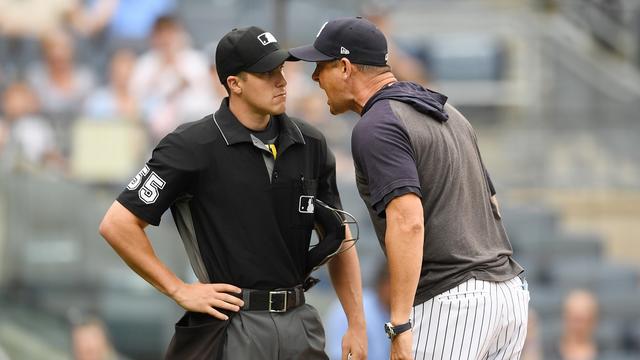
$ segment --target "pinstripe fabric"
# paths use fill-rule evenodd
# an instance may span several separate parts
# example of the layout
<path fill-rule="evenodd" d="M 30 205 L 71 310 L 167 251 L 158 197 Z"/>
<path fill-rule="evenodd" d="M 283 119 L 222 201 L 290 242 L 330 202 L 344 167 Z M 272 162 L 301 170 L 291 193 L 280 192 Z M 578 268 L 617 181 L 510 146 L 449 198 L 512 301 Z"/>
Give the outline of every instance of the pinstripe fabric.
<path fill-rule="evenodd" d="M 414 358 L 418 360 L 453 359 L 481 359 L 494 360 L 519 359 L 526 333 L 529 293 L 519 276 L 503 282 L 493 282 L 471 279 L 421 304 L 415 306 L 411 314 L 411 320 L 413 324 L 413 344 Z"/>

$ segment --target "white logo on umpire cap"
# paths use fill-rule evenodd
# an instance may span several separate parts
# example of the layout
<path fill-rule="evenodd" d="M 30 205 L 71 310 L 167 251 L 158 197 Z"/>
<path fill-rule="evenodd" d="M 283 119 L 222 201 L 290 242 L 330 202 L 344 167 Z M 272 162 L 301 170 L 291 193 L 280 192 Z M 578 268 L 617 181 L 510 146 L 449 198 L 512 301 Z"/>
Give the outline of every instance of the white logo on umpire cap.
<path fill-rule="evenodd" d="M 350 51 L 344 47 L 341 47 L 340 50 L 340 54 L 345 55 L 346 55 L 350 54 Z"/>
<path fill-rule="evenodd" d="M 273 43 L 277 42 L 276 38 L 269 32 L 264 32 L 257 37 L 260 42 L 265 46 L 271 43 Z"/>

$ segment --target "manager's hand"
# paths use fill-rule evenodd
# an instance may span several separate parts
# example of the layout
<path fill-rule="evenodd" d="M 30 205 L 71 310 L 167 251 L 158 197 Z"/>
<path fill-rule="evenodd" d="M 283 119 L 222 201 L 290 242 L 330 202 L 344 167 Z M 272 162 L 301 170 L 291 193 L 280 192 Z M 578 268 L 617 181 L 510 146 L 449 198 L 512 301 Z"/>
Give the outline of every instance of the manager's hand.
<path fill-rule="evenodd" d="M 412 331 L 406 331 L 396 336 L 393 340 L 391 344 L 391 360 L 413 360 L 412 343 Z"/>
<path fill-rule="evenodd" d="M 215 309 L 217 308 L 237 312 L 245 304 L 241 299 L 231 294 L 232 293 L 241 294 L 241 289 L 233 285 L 220 283 L 214 284 L 204 284 L 198 282 L 191 284 L 185 283 L 180 286 L 171 296 L 176 303 L 186 310 L 196 312 L 206 313 L 221 320 L 227 320 L 228 316 Z"/>

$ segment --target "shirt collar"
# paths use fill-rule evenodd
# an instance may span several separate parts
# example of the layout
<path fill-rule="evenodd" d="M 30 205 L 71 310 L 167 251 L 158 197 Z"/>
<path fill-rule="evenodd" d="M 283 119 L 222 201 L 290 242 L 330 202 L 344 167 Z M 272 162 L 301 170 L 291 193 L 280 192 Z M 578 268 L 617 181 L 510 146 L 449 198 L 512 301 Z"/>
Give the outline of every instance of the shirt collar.
<path fill-rule="evenodd" d="M 253 143 L 250 130 L 245 127 L 229 109 L 229 97 L 223 99 L 220 107 L 213 117 L 214 122 L 219 130 L 228 146 L 244 142 Z M 300 144 L 306 144 L 301 131 L 296 123 L 290 119 L 287 115 L 283 113 L 284 114 L 272 116 L 272 121 L 279 121 L 279 138 L 280 146 L 285 148 L 295 143 Z"/>

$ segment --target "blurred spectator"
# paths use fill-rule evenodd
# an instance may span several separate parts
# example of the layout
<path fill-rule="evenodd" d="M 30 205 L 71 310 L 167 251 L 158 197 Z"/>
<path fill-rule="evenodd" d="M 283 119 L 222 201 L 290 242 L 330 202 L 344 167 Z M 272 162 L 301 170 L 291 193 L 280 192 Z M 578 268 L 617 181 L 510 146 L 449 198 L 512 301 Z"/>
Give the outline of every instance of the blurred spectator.
<path fill-rule="evenodd" d="M 390 300 L 389 275 L 386 262 L 379 265 L 375 280 L 374 289 L 368 288 L 363 289 L 363 303 L 366 320 L 368 343 L 368 359 L 388 359 L 390 352 L 390 342 L 384 330 L 384 324 L 389 320 Z M 337 300 L 329 308 L 326 318 L 326 350 L 328 355 L 331 360 L 341 359 L 342 349 L 342 337 L 347 329 L 347 320 L 340 304 Z"/>
<path fill-rule="evenodd" d="M 94 81 L 93 73 L 88 68 L 76 65 L 74 61 L 74 44 L 73 39 L 68 33 L 61 31 L 55 31 L 46 35 L 42 40 L 41 45 L 44 57 L 44 63 L 32 67 L 26 76 L 38 95 L 43 113 L 52 119 L 52 124 L 56 133 L 58 143 L 64 153 L 68 152 L 68 137 L 70 126 L 80 112 L 85 98 L 93 89 Z"/>
<path fill-rule="evenodd" d="M 76 21 L 76 28 L 78 32 L 85 36 L 91 37 L 104 30 L 111 21 L 115 13 L 120 2 L 120 0 L 91 0 L 86 2 L 77 12 Z"/>
<path fill-rule="evenodd" d="M 11 38 L 26 37 L 41 37 L 51 32 L 60 30 L 66 23 L 75 21 L 79 11 L 78 0 L 0 0 L 0 31 L 7 36 Z"/>
<path fill-rule="evenodd" d="M 228 94 L 224 86 L 220 83 L 218 75 L 217 70 L 214 63 L 214 65 L 210 67 L 210 76 L 212 80 L 213 92 L 212 103 L 220 104 L 224 98 L 228 96 Z"/>
<path fill-rule="evenodd" d="M 134 49 L 138 52 L 142 52 L 146 47 L 146 42 L 150 35 L 154 25 L 159 18 L 174 12 L 176 8 L 176 0 L 94 0 L 95 3 L 115 2 L 116 5 L 110 17 L 110 21 L 106 26 L 107 36 L 109 39 L 110 49 L 125 47 Z"/>
<path fill-rule="evenodd" d="M 154 25 L 151 38 L 152 49 L 140 57 L 136 65 L 131 83 L 133 93 L 142 106 L 144 118 L 148 123 L 154 143 L 182 123 L 197 120 L 213 111 L 216 105 L 213 101 L 213 93 L 208 63 L 202 54 L 192 49 L 189 45 L 186 32 L 176 18 L 169 16 L 163 16 L 158 19 Z"/>
<path fill-rule="evenodd" d="M 38 172 L 45 168 L 51 168 L 58 169 L 62 168 L 62 159 L 56 148 L 54 133 L 47 121 L 38 115 L 38 102 L 33 92 L 26 84 L 14 83 L 7 88 L 2 96 L 2 105 L 4 116 L 0 121 L 0 159 L 4 170 L 13 171 L 27 171 Z"/>
<path fill-rule="evenodd" d="M 527 333 L 525 340 L 524 346 L 521 355 L 521 360 L 542 360 L 542 344 L 539 331 L 538 318 L 537 312 L 532 308 L 530 307 L 528 312 Z"/>
<path fill-rule="evenodd" d="M 73 325 L 71 333 L 73 352 L 74 360 L 117 360 L 119 358 L 110 341 L 103 323 L 97 318 L 92 317 Z"/>
<path fill-rule="evenodd" d="M 52 32 L 58 31 L 70 23 L 75 23 L 79 16 L 78 0 L 0 0 L 0 32 L 5 38 L 0 37 L 0 59 L 5 67 L 12 73 L 21 72 L 26 64 L 37 54 L 37 39 Z"/>
<path fill-rule="evenodd" d="M 215 63 L 215 53 L 218 43 L 219 42 L 211 42 L 204 47 L 203 52 L 209 65 L 209 70 L 211 81 L 213 88 L 213 98 L 212 103 L 218 105 L 219 105 L 224 98 L 228 96 L 228 94 L 226 90 L 220 81 Z"/>
<path fill-rule="evenodd" d="M 388 18 L 389 13 L 389 9 L 371 7 L 364 9 L 368 19 L 372 22 L 385 34 L 387 39 L 388 55 L 389 56 L 388 63 L 391 67 L 396 77 L 399 81 L 412 81 L 420 84 L 424 86 L 428 83 L 428 77 L 424 67 L 418 59 L 402 49 L 394 39 L 394 33 Z"/>
<path fill-rule="evenodd" d="M 595 339 L 595 334 L 598 324 L 599 310 L 597 300 L 593 294 L 585 290 L 574 290 L 568 294 L 564 301 L 563 316 L 563 332 L 555 349 L 552 349 L 553 353 L 549 356 L 544 358 L 554 359 L 571 360 L 594 360 L 598 358 L 599 349 Z"/>
<path fill-rule="evenodd" d="M 129 82 L 132 75 L 136 60 L 136 56 L 132 51 L 125 49 L 121 49 L 116 52 L 111 59 L 109 67 L 109 84 L 96 90 L 87 98 L 84 108 L 84 116 L 92 120 L 119 120 L 123 119 L 136 122 L 139 118 L 139 110 L 137 102 L 135 98 L 130 91 Z"/>

